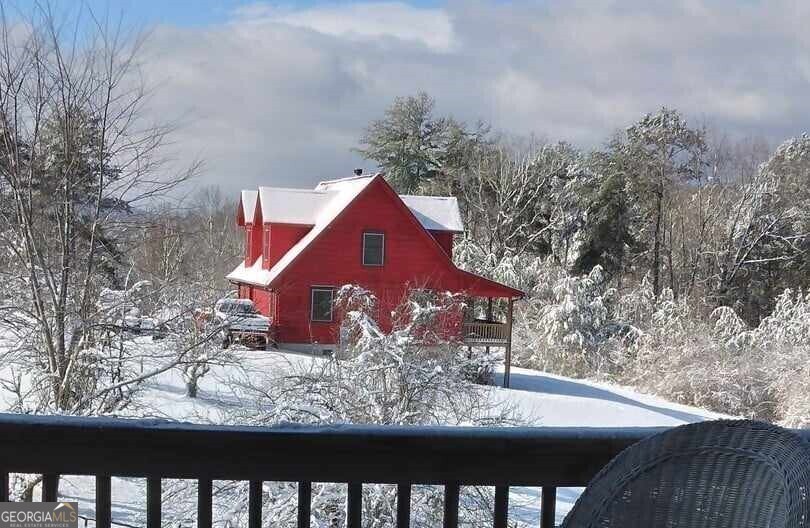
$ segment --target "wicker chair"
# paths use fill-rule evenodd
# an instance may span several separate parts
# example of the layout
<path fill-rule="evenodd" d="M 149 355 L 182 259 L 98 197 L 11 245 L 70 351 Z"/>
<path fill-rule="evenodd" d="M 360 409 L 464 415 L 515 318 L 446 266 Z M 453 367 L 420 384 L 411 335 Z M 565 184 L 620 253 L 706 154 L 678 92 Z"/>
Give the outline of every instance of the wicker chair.
<path fill-rule="evenodd" d="M 810 446 L 795 434 L 772 425 L 748 421 L 712 421 L 681 426 L 646 439 L 623 451 L 593 479 L 564 521 L 563 528 L 789 528 L 810 526 Z"/>

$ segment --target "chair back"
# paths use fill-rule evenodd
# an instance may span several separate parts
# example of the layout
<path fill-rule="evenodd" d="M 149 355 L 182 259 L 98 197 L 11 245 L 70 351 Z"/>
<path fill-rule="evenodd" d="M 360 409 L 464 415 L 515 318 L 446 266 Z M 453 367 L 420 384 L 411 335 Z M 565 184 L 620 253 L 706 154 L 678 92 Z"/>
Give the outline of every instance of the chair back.
<path fill-rule="evenodd" d="M 626 449 L 610 462 L 591 482 L 564 521 L 563 528 L 787 528 L 810 527 L 810 510 L 807 496 L 810 491 L 810 447 L 802 438 L 787 430 L 760 422 L 722 420 L 685 425 L 648 438 Z"/>

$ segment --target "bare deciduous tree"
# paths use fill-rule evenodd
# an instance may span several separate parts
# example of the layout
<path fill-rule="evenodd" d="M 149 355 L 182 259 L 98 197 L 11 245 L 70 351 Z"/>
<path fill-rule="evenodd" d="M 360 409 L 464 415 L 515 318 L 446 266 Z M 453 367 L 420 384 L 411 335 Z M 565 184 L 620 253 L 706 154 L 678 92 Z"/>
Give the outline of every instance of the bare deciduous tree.
<path fill-rule="evenodd" d="M 47 392 L 46 405 L 68 412 L 88 412 L 92 406 L 86 395 L 108 396 L 128 382 L 122 370 L 99 368 L 101 359 L 85 352 L 94 346 L 99 315 L 95 301 L 102 287 L 125 287 L 126 275 L 121 235 L 136 208 L 178 187 L 196 172 L 197 164 L 173 174 L 160 153 L 171 126 L 148 124 L 144 110 L 149 94 L 139 79 L 136 59 L 143 40 L 139 35 L 128 36 L 122 24 L 96 18 L 89 11 L 81 10 L 68 20 L 57 20 L 48 6 L 36 8 L 30 19 L 11 21 L 4 11 L 0 36 L 0 238 L 8 251 L 9 283 L 5 284 L 19 331 L 27 330 L 32 361 Z M 102 398 L 107 411 L 115 402 Z"/>

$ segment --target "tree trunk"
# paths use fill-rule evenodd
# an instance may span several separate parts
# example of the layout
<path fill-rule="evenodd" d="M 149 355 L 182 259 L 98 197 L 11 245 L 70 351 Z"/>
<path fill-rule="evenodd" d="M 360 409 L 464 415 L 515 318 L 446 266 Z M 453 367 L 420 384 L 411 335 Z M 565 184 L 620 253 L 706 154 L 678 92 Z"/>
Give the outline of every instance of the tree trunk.
<path fill-rule="evenodd" d="M 654 233 L 653 264 L 653 287 L 654 297 L 658 299 L 660 292 L 660 258 L 661 234 L 663 190 L 663 185 L 660 185 L 656 196 L 656 211 Z"/>
<path fill-rule="evenodd" d="M 672 219 L 670 218 L 668 222 L 667 251 L 667 259 L 670 288 L 675 299 L 678 299 L 678 291 L 675 276 L 675 271 L 673 263 L 673 234 L 672 232 L 673 228 Z"/>
<path fill-rule="evenodd" d="M 196 378 L 190 378 L 186 383 L 186 395 L 191 398 L 196 398 L 198 394 L 198 383 Z"/>

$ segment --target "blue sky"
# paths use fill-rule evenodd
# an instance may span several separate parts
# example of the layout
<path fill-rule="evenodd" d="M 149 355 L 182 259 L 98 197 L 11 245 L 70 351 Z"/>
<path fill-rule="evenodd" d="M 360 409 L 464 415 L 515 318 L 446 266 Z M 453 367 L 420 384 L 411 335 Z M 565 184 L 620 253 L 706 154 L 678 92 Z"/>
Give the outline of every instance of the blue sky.
<path fill-rule="evenodd" d="M 229 191 L 260 185 L 310 186 L 316 181 L 349 175 L 354 167 L 376 168 L 352 151 L 370 120 L 380 117 L 395 97 L 426 91 L 435 98 L 437 112 L 467 122 L 488 121 L 495 131 L 518 136 L 532 135 L 552 142 L 567 141 L 583 148 L 599 147 L 615 132 L 663 106 L 678 109 L 694 124 L 707 126 L 718 136 L 765 139 L 771 146 L 810 130 L 810 31 L 810 1 L 804 0 L 450 0 L 440 3 L 388 0 L 256 3 L 237 0 L 86 0 L 94 12 L 123 11 L 133 26 L 154 27 L 139 62 L 144 81 L 154 90 L 149 109 L 154 120 L 181 124 L 173 138 L 178 161 L 202 158 L 206 166 L 199 183 L 220 185 Z M 78 0 L 51 0 L 57 8 L 75 9 Z M 11 0 L 30 10 L 31 0 Z"/>
<path fill-rule="evenodd" d="M 253 2 L 238 0 L 89 0 L 81 0 L 83 4 L 87 6 L 95 13 L 105 13 L 108 9 L 113 16 L 123 12 L 134 24 L 168 24 L 187 27 L 204 26 L 224 22 L 233 10 Z M 50 3 L 57 9 L 76 9 L 79 0 L 57 0 Z M 32 9 L 37 2 L 30 0 L 17 0 L 12 3 L 22 10 Z"/>
<path fill-rule="evenodd" d="M 299 0 L 288 2 L 264 2 L 253 0 L 81 0 L 87 6 L 95 13 L 103 13 L 109 10 L 112 15 L 124 14 L 135 24 L 150 26 L 160 24 L 174 25 L 180 27 L 200 27 L 220 24 L 229 20 L 234 12 L 240 8 L 261 4 L 287 9 L 301 9 L 319 5 L 344 5 L 358 2 L 338 1 Z M 53 0 L 51 4 L 58 8 L 75 9 L 80 0 Z M 24 10 L 30 9 L 38 3 L 34 0 L 12 0 L 13 4 Z M 417 0 L 408 3 L 418 6 L 427 6 L 436 4 L 430 0 Z"/>
<path fill-rule="evenodd" d="M 181 26 L 203 26 L 222 22 L 228 18 L 230 12 L 237 8 L 251 2 L 236 0 L 121 0 L 110 2 L 99 0 L 93 0 L 88 3 L 94 10 L 102 9 L 108 6 L 112 9 L 119 9 L 147 24 L 171 24 Z"/>

